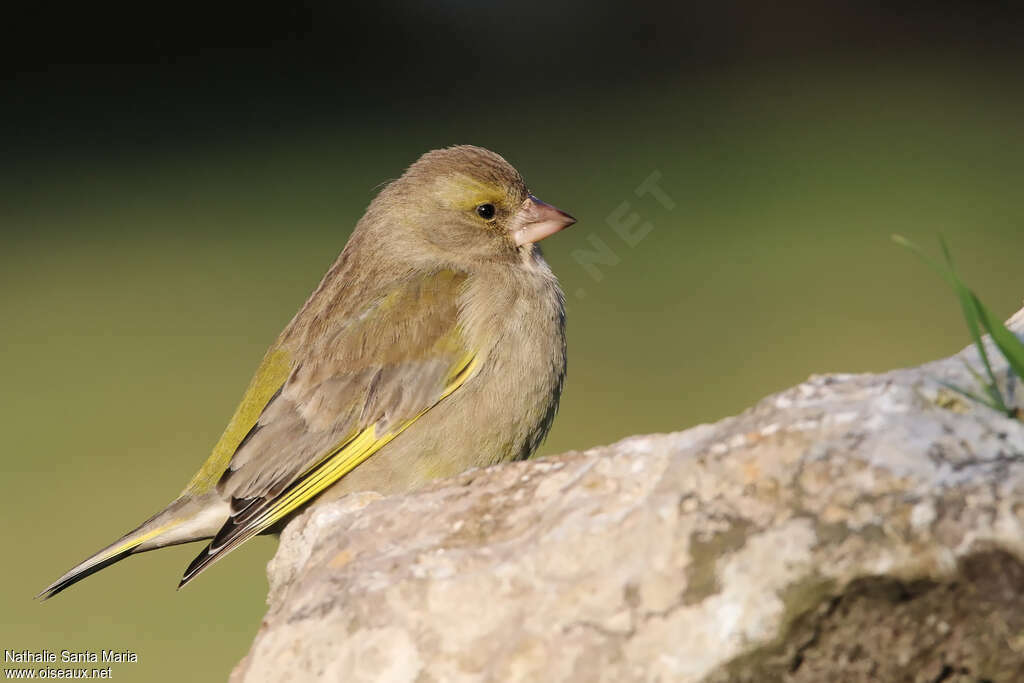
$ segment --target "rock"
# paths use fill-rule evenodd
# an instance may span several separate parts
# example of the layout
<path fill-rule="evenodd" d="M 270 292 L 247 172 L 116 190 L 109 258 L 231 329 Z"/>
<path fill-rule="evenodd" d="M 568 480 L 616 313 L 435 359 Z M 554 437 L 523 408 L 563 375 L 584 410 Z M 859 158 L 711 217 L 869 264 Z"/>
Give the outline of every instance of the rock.
<path fill-rule="evenodd" d="M 740 415 L 677 433 L 630 437 L 611 446 L 475 471 L 406 496 L 355 495 L 308 510 L 287 527 L 270 568 L 269 610 L 250 652 L 233 672 L 232 681 L 420 681 L 1020 681 L 1024 670 L 1024 424 L 957 395 L 938 381 L 975 388 L 963 360 L 981 367 L 971 348 L 948 360 L 878 375 L 823 375 L 764 400 Z M 1024 310 L 1011 321 L 1016 332 L 1024 331 Z M 994 354 L 998 374 L 1008 375 L 1000 354 Z"/>

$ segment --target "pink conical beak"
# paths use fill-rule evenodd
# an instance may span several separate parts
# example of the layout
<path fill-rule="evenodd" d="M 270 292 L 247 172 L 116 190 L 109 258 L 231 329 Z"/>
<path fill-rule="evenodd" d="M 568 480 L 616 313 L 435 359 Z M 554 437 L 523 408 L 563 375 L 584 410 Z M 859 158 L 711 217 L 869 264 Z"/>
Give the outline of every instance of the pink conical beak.
<path fill-rule="evenodd" d="M 575 218 L 563 211 L 538 199 L 530 194 L 513 219 L 510 229 L 514 243 L 518 246 L 535 243 L 560 231 L 576 222 Z"/>

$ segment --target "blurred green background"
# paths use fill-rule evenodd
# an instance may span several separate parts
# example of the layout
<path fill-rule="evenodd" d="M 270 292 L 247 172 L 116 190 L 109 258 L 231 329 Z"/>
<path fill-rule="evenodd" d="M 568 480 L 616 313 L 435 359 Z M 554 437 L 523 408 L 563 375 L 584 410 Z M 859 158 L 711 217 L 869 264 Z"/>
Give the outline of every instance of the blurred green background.
<path fill-rule="evenodd" d="M 458 3 L 404 5 L 349 13 L 306 6 L 285 16 L 192 15 L 125 35 L 108 26 L 86 41 L 78 36 L 85 16 L 67 17 L 41 48 L 6 48 L 0 188 L 0 354 L 4 541 L 0 649 L 133 649 L 140 662 L 112 666 L 118 680 L 222 680 L 247 649 L 265 609 L 265 565 L 277 542 L 255 539 L 180 593 L 173 588 L 197 547 L 178 547 L 129 559 L 41 605 L 31 597 L 64 570 L 171 501 L 214 444 L 262 353 L 322 276 L 378 187 L 428 149 L 464 141 L 496 149 L 520 169 L 537 195 L 575 214 L 580 223 L 543 245 L 568 297 L 569 373 L 559 417 L 541 454 L 588 447 L 637 433 L 677 430 L 727 416 L 814 373 L 880 371 L 949 355 L 968 343 L 955 301 L 940 279 L 888 239 L 894 231 L 931 246 L 937 233 L 947 236 L 967 280 L 1000 316 L 1014 312 L 1024 298 L 1024 99 L 1017 18 L 955 3 L 871 13 L 855 4 L 765 12 L 753 1 L 713 10 L 704 6 L 573 4 L 558 8 L 532 3 L 483 9 Z M 624 210 L 652 228 L 632 247 L 611 226 Z M 654 172 L 674 208 L 635 191 Z M 596 267 L 581 265 L 597 244 L 612 254 Z"/>

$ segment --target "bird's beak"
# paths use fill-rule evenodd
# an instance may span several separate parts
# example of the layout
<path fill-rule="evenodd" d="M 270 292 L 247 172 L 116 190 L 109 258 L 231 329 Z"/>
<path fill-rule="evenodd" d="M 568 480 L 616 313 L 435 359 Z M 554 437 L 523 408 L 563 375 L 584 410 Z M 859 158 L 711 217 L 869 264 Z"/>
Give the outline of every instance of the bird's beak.
<path fill-rule="evenodd" d="M 530 194 L 511 221 L 510 230 L 514 243 L 518 246 L 535 243 L 575 223 L 576 219 L 565 212 L 540 200 Z"/>

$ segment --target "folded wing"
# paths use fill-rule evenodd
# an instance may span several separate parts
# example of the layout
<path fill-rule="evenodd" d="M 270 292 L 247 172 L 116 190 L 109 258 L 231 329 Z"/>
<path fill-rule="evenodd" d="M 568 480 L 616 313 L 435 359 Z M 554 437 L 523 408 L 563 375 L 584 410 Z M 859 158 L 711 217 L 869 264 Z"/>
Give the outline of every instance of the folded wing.
<path fill-rule="evenodd" d="M 216 487 L 231 500 L 231 515 L 218 533 L 187 569 L 180 585 L 184 585 L 211 564 L 253 536 L 269 528 L 303 506 L 387 444 L 420 417 L 463 385 L 474 373 L 476 353 L 468 347 L 458 323 L 458 293 L 465 277 L 450 270 L 407 279 L 379 295 L 368 305 L 347 316 L 324 315 L 331 302 L 300 312 L 312 318 L 297 326 L 291 372 L 239 444 Z"/>

